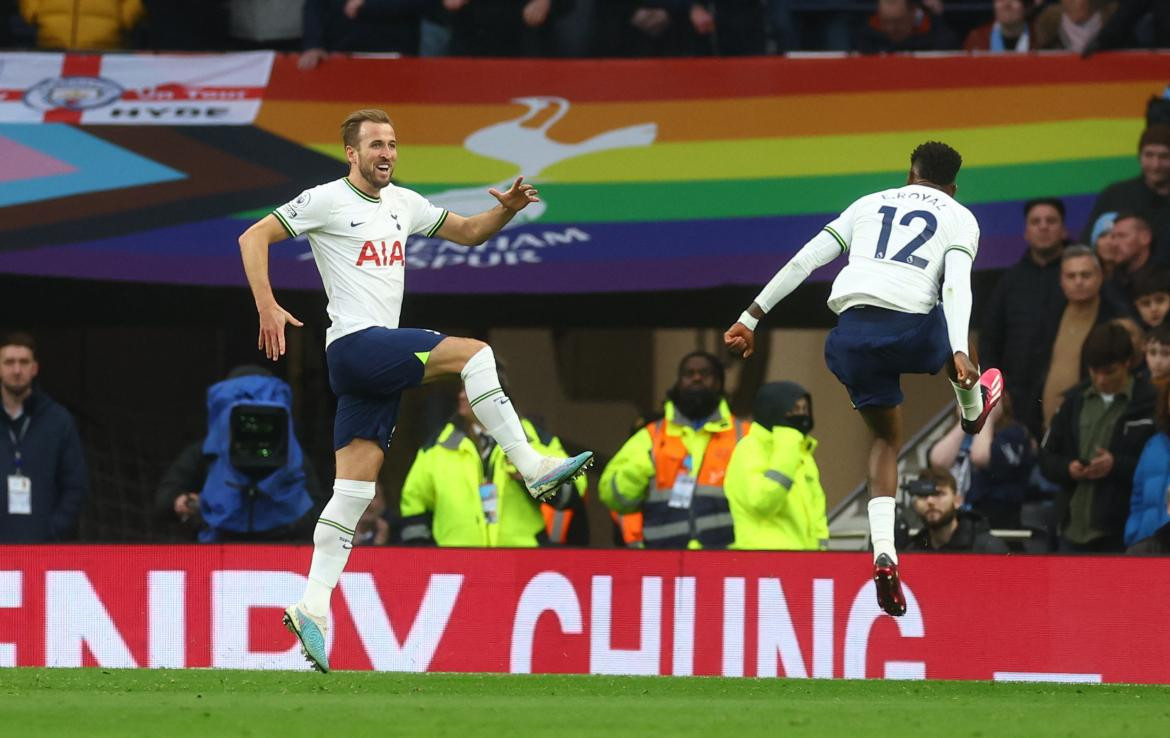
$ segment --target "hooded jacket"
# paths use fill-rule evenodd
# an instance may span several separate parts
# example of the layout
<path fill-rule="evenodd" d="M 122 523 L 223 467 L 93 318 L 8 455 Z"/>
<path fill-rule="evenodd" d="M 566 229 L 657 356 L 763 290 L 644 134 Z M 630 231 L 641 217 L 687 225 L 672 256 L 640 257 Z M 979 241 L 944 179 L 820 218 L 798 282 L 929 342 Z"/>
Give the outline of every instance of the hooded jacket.
<path fill-rule="evenodd" d="M 792 381 L 766 384 L 758 393 L 753 408 L 755 420 L 751 430 L 738 444 L 729 463 L 725 488 L 734 524 L 735 540 L 731 547 L 737 549 L 816 550 L 827 548 L 828 532 L 825 496 L 814 457 L 817 441 L 806 433 L 812 429 L 811 398 L 805 389 Z M 808 399 L 810 410 L 809 416 L 792 416 L 788 414 L 802 397 Z"/>

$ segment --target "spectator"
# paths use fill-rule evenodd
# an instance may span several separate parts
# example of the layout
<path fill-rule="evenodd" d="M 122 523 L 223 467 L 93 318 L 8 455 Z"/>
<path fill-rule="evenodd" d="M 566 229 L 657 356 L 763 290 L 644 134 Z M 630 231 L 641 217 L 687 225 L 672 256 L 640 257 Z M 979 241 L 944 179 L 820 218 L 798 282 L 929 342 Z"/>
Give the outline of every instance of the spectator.
<path fill-rule="evenodd" d="M 59 0 L 20 0 L 21 13 L 25 21 L 36 29 L 36 45 L 41 48 L 66 49 L 116 49 L 125 47 L 129 33 L 143 17 L 143 7 L 140 0 L 72 0 L 66 3 Z"/>
<path fill-rule="evenodd" d="M 1148 381 L 1149 375 L 1145 368 L 1144 356 L 1146 339 L 1144 330 L 1140 327 L 1135 319 L 1127 316 L 1113 318 L 1110 322 L 1125 329 L 1131 340 L 1133 351 L 1129 364 L 1130 371 L 1136 375 L 1140 375 Z"/>
<path fill-rule="evenodd" d="M 859 29 L 854 42 L 855 50 L 865 54 L 942 50 L 958 48 L 955 38 L 939 16 L 933 14 L 924 6 L 913 0 L 877 0 L 876 10 L 866 25 Z"/>
<path fill-rule="evenodd" d="M 1162 539 L 1169 538 L 1161 529 L 1170 522 L 1170 511 L 1168 497 L 1170 474 L 1170 413 L 1167 406 L 1170 402 L 1170 385 L 1163 383 L 1157 395 L 1155 414 L 1156 433 L 1149 438 L 1141 452 L 1134 474 L 1128 518 L 1125 525 L 1124 544 L 1131 548 L 1144 539 L 1155 537 Z M 1148 542 L 1142 548 L 1148 548 L 1152 542 Z"/>
<path fill-rule="evenodd" d="M 1086 367 L 1082 360 L 1082 345 L 1093 327 L 1128 313 L 1124 306 L 1104 298 L 1101 292 L 1103 277 L 1098 259 L 1087 246 L 1075 245 L 1064 249 L 1061 261 L 1061 288 L 1066 300 L 1051 347 L 1042 395 L 1045 428 L 1057 410 L 1066 390 L 1081 382 Z"/>
<path fill-rule="evenodd" d="M 722 56 L 763 55 L 766 50 L 766 10 L 764 0 L 683 0 L 684 4 L 690 3 L 689 13 L 692 25 L 696 33 L 711 40 L 710 52 Z"/>
<path fill-rule="evenodd" d="M 458 56 L 497 57 L 550 57 L 559 55 L 554 24 L 555 20 L 572 8 L 572 0 L 443 0 L 443 5 L 451 14 L 451 29 L 450 54 Z"/>
<path fill-rule="evenodd" d="M 1141 172 L 1139 176 L 1111 184 L 1098 195 L 1082 235 L 1085 239 L 1091 237 L 1091 229 L 1103 213 L 1128 211 L 1137 213 L 1148 223 L 1153 233 L 1153 260 L 1161 266 L 1170 266 L 1170 124 L 1150 124 L 1143 132 L 1139 141 L 1139 159 Z"/>
<path fill-rule="evenodd" d="M 0 506 L 0 543 L 68 542 L 76 537 L 78 518 L 89 491 L 89 482 L 80 439 L 73 419 L 69 412 L 33 384 L 39 372 L 35 343 L 32 337 L 23 333 L 12 333 L 0 342 L 0 392 L 4 408 L 3 421 L 7 432 L 0 434 L 0 472 L 7 481 L 7 503 Z"/>
<path fill-rule="evenodd" d="M 963 47 L 965 51 L 1017 52 L 1028 52 L 1031 48 L 1031 34 L 1028 21 L 1028 15 L 1032 4 L 1030 0 L 994 0 L 994 21 L 971 30 L 967 36 Z"/>
<path fill-rule="evenodd" d="M 304 71 L 317 67 L 329 52 L 396 52 L 409 55 L 418 54 L 421 17 L 428 0 L 304 0 L 302 51 L 297 66 Z"/>
<path fill-rule="evenodd" d="M 228 33 L 238 48 L 268 48 L 289 51 L 302 49 L 301 40 L 304 34 L 304 0 L 295 0 L 291 3 L 286 0 L 232 0 L 229 6 Z M 347 3 L 343 9 L 344 13 L 357 15 L 358 11 L 366 9 L 364 3 Z M 165 3 L 172 0 L 160 0 Z"/>
<path fill-rule="evenodd" d="M 1164 322 L 1150 331 L 1145 342 L 1145 361 L 1151 383 L 1157 388 L 1170 384 L 1170 324 Z"/>
<path fill-rule="evenodd" d="M 971 436 L 964 433 L 958 422 L 928 450 L 929 467 L 948 470 L 955 481 L 955 489 L 968 506 L 987 517 L 992 526 L 998 528 L 1020 528 L 1020 510 L 1028 494 L 1037 456 L 1037 444 L 1027 428 L 1014 419 L 1010 396 L 1002 399 L 978 434 Z"/>
<path fill-rule="evenodd" d="M 792 0 L 767 0 L 767 17 L 769 41 L 769 53 L 777 53 L 782 54 L 802 50 L 801 35 L 799 27 L 793 13 Z"/>
<path fill-rule="evenodd" d="M 593 44 L 595 57 L 660 57 L 692 55 L 702 46 L 701 38 L 695 29 L 688 6 L 684 3 L 671 0 L 605 0 L 597 3 Z"/>
<path fill-rule="evenodd" d="M 1037 437 L 1043 433 L 1042 393 L 1053 340 L 1066 303 L 1061 287 L 1061 271 L 1060 258 L 1066 239 L 1064 202 L 1053 197 L 1028 201 L 1024 208 L 1025 221 L 1024 236 L 1027 250 L 1020 261 L 1005 271 L 991 295 L 982 327 L 979 355 L 983 365 L 1002 368 L 1006 389 L 1020 420 Z"/>
<path fill-rule="evenodd" d="M 589 56 L 592 37 L 595 31 L 594 22 L 596 15 L 596 5 L 601 0 L 574 0 L 571 9 L 567 10 L 555 23 L 555 42 L 559 50 L 559 56 L 573 58 Z"/>
<path fill-rule="evenodd" d="M 1044 50 L 1059 49 L 1068 50 L 1079 54 L 1088 51 L 1116 7 L 1116 3 L 1102 0 L 1060 0 L 1059 4 L 1049 5 L 1037 15 L 1034 24 L 1036 43 L 1034 48 Z"/>
<path fill-rule="evenodd" d="M 1030 479 L 1037 460 L 1037 444 L 1030 432 L 1014 418 L 1010 398 L 1006 398 L 993 411 L 981 432 L 974 437 L 970 454 L 972 469 L 970 490 L 964 497 L 970 508 L 985 516 L 993 528 L 1017 528 L 1021 526 L 1020 511 L 1029 493 Z"/>
<path fill-rule="evenodd" d="M 300 447 L 289 416 L 292 397 L 289 385 L 258 365 L 233 368 L 225 380 L 208 388 L 208 432 L 204 439 L 186 447 L 166 471 L 156 493 L 156 513 L 177 521 L 184 530 L 196 533 L 199 542 L 310 540 L 317 517 L 328 497 L 320 487 L 314 469 Z"/>
<path fill-rule="evenodd" d="M 1118 261 L 1112 279 L 1117 287 L 1117 294 L 1121 295 L 1128 303 L 1137 298 L 1133 291 L 1135 283 L 1157 267 L 1150 258 L 1151 253 L 1152 233 L 1148 223 L 1139 215 L 1124 212 L 1117 215 L 1110 230 L 1109 240 Z"/>
<path fill-rule="evenodd" d="M 729 460 L 738 440 L 746 433 L 749 424 L 732 416 L 724 396 L 724 367 L 717 357 L 702 351 L 693 351 L 681 359 L 676 382 L 668 393 L 663 417 L 645 426 L 628 439 L 604 470 L 598 490 L 603 504 L 620 515 L 642 512 L 644 545 L 648 548 L 724 548 L 734 541 L 733 521 L 723 487 Z"/>
<path fill-rule="evenodd" d="M 203 51 L 224 49 L 227 39 L 228 3 L 223 0 L 141 0 L 144 7 L 145 19 L 136 35 L 139 47 L 160 51 Z M 280 0 L 237 0 L 229 5 L 234 24 L 237 15 L 249 11 L 257 17 L 263 12 L 267 23 L 285 22 L 293 16 L 286 9 L 274 10 L 273 4 L 282 4 Z M 299 18 L 294 21 L 297 28 L 296 39 L 300 37 Z"/>
<path fill-rule="evenodd" d="M 947 432 L 936 440 L 928 449 L 927 458 L 929 467 L 947 469 L 955 480 L 956 493 L 965 498 L 970 490 L 972 474 L 971 447 L 976 437 L 985 433 L 993 433 L 993 423 L 985 423 L 979 434 L 973 436 L 964 432 L 959 421 L 961 417 L 961 408 L 956 407 L 956 420 Z M 1001 403 L 1006 401 L 1010 403 L 1010 395 L 1001 399 Z"/>
<path fill-rule="evenodd" d="M 728 466 L 725 488 L 734 524 L 734 542 L 731 549 L 826 550 L 829 538 L 824 491 L 814 457 L 817 441 L 809 435 L 814 425 L 811 396 L 804 388 L 794 382 L 776 382 L 763 385 L 754 399 L 752 430 L 737 444 Z"/>
<path fill-rule="evenodd" d="M 377 483 L 374 498 L 355 526 L 354 545 L 386 545 L 391 542 L 392 532 L 390 523 L 387 519 L 387 508 L 384 495 L 380 484 Z"/>
<path fill-rule="evenodd" d="M 1123 550 L 1123 537 L 1135 470 L 1141 450 L 1154 431 L 1155 392 L 1148 382 L 1132 376 L 1128 369 L 1132 351 L 1132 340 L 1122 327 L 1109 323 L 1093 328 L 1085 342 L 1083 352 L 1091 378 L 1068 391 L 1040 450 L 1043 475 L 1060 486 L 1055 503 L 1061 551 L 1091 553 L 1119 552 Z"/>
<path fill-rule="evenodd" d="M 476 420 L 463 387 L 459 388 L 455 416 L 419 451 L 404 483 L 401 502 L 402 536 L 404 544 L 475 547 L 530 547 L 565 542 L 570 529 L 581 530 L 585 519 L 583 501 L 587 481 L 583 476 L 562 486 L 551 504 L 542 504 L 533 499 L 520 476 L 495 441 Z M 534 425 L 528 418 L 520 418 L 527 438 L 538 453 L 564 459 L 566 454 L 559 439 Z M 506 375 L 500 371 L 500 384 L 507 391 Z"/>
<path fill-rule="evenodd" d="M 1162 324 L 1168 311 L 1170 311 L 1170 271 L 1163 269 L 1155 269 L 1148 272 L 1135 281 L 1133 290 L 1134 300 L 1134 307 L 1142 323 L 1142 327 L 1147 330 L 1154 328 Z"/>
<path fill-rule="evenodd" d="M 1116 212 L 1111 211 L 1102 214 L 1096 219 L 1091 230 L 1089 245 L 1094 249 L 1102 265 L 1103 273 L 1108 285 L 1112 284 L 1111 279 L 1120 261 L 1120 253 L 1112 236 L 1112 226 L 1117 216 Z"/>
<path fill-rule="evenodd" d="M 19 45 L 19 35 L 16 29 L 19 16 L 17 5 L 17 0 L 0 0 L 0 48 L 7 48 Z"/>
<path fill-rule="evenodd" d="M 957 492 L 954 478 L 945 469 L 929 468 L 923 470 L 915 481 L 906 485 L 905 489 L 910 494 L 912 507 L 923 523 L 922 528 L 910 540 L 906 550 L 925 552 L 960 552 L 1002 554 L 1009 552 L 1006 544 L 992 535 L 987 520 L 977 512 L 962 509 L 963 499 Z"/>
<path fill-rule="evenodd" d="M 1093 50 L 1099 50 L 1146 47 L 1151 48 L 1170 48 L 1170 4 L 1162 0 L 1121 0 L 1117 8 L 1097 37 L 1097 45 Z M 1152 20 L 1150 34 L 1139 34 L 1138 29 L 1146 16 Z"/>

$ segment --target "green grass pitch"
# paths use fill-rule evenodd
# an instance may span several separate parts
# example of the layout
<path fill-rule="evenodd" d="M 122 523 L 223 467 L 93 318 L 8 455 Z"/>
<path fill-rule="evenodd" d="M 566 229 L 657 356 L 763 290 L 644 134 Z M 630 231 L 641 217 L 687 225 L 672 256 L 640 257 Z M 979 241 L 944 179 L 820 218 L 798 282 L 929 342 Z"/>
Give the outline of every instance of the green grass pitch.
<path fill-rule="evenodd" d="M 762 736 L 933 736 L 958 737 L 1163 736 L 1170 723 L 1170 688 L 1145 686 L 1021 684 L 978 682 L 911 682 L 535 675 L 482 675 L 337 672 L 330 674 L 209 670 L 17 669 L 0 669 L 0 734 L 7 736 L 422 736 L 593 737 L 701 736 L 707 738 Z"/>

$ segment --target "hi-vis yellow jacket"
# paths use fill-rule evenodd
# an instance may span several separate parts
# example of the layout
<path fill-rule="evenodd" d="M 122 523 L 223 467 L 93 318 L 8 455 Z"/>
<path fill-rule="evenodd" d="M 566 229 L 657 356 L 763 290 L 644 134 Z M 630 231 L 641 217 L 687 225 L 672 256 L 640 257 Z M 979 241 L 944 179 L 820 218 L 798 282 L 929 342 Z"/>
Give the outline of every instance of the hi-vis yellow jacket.
<path fill-rule="evenodd" d="M 429 542 L 430 537 L 439 546 L 472 547 L 536 547 L 545 536 L 553 542 L 563 542 L 572 511 L 545 505 L 546 510 L 530 496 L 523 482 L 513 478 L 515 471 L 498 445 L 489 454 L 486 472 L 475 442 L 451 422 L 441 430 L 434 444 L 420 450 L 405 480 L 400 507 L 403 518 L 403 539 L 405 543 Z M 526 418 L 521 423 L 532 446 L 540 454 L 563 458 L 568 456 L 556 436 L 542 433 Z M 488 523 L 479 489 L 486 483 L 494 484 L 497 495 L 497 523 Z M 577 494 L 585 496 L 586 480 L 582 475 L 574 483 Z M 428 513 L 432 516 L 429 531 L 422 519 Z"/>
<path fill-rule="evenodd" d="M 677 423 L 673 402 L 665 403 L 665 417 L 648 425 L 631 436 L 606 467 L 602 475 L 599 490 L 601 501 L 619 515 L 642 513 L 643 542 L 646 548 L 724 548 L 733 540 L 732 521 L 723 489 L 727 465 L 736 443 L 746 431 L 747 423 L 734 419 L 725 400 L 700 429 Z M 671 503 L 672 492 L 680 476 L 693 477 L 693 492 L 687 504 Z"/>
<path fill-rule="evenodd" d="M 817 441 L 793 428 L 779 427 L 769 430 L 753 422 L 751 431 L 736 447 L 728 467 L 725 488 L 734 523 L 735 541 L 731 548 L 739 549 L 817 550 L 827 548 L 828 532 L 825 497 L 814 458 Z"/>

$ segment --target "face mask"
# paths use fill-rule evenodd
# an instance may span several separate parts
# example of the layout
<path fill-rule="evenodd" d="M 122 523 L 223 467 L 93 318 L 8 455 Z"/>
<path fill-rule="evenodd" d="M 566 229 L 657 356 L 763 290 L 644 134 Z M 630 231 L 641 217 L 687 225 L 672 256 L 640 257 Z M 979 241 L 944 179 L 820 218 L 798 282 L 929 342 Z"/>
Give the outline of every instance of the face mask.
<path fill-rule="evenodd" d="M 787 425 L 797 430 L 806 435 L 810 432 L 813 426 L 813 420 L 811 415 L 807 415 L 795 414 L 786 417 Z"/>

